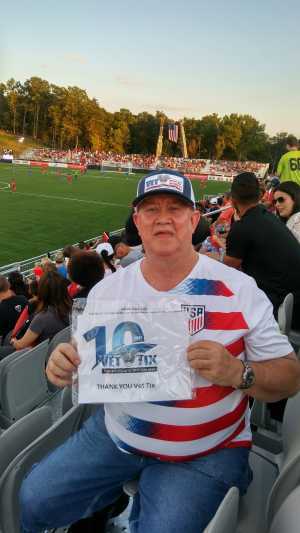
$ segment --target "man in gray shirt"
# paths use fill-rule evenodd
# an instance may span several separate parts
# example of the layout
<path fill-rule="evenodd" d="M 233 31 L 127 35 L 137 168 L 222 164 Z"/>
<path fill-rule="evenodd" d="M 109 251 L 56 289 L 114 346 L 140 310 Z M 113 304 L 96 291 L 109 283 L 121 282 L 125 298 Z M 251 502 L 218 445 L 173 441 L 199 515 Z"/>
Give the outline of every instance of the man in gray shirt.
<path fill-rule="evenodd" d="M 115 247 L 115 257 L 120 260 L 119 264 L 123 267 L 126 267 L 132 263 L 142 258 L 143 257 L 142 246 L 131 247 L 127 244 L 123 242 L 119 242 Z"/>

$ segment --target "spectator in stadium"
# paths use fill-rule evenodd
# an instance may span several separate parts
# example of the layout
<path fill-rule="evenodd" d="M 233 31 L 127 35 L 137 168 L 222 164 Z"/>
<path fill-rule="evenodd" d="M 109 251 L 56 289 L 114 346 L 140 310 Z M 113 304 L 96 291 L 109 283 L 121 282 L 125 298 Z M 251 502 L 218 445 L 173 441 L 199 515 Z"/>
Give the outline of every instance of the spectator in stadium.
<path fill-rule="evenodd" d="M 70 259 L 74 254 L 78 253 L 78 249 L 75 246 L 71 245 L 66 245 L 63 250 L 63 255 L 65 259 L 65 263 L 67 267 Z M 80 286 L 76 283 L 72 281 L 69 285 L 68 288 L 68 292 L 70 297 L 72 298 L 76 297 L 76 295 L 80 289 Z"/>
<path fill-rule="evenodd" d="M 66 245 L 63 250 L 63 255 L 66 261 L 66 263 L 67 265 L 69 260 L 72 256 L 72 255 L 78 252 L 78 250 L 75 246 L 71 245 Z"/>
<path fill-rule="evenodd" d="M 134 501 L 132 515 L 135 531 L 162 533 L 184 532 L 199 533 L 204 530 L 230 487 L 237 486 L 243 495 L 247 489 L 251 477 L 248 464 L 250 436 L 248 396 L 271 401 L 297 393 L 300 387 L 300 365 L 285 336 L 281 335 L 273 316 L 270 303 L 251 278 L 214 260 L 196 253 L 192 245 L 192 235 L 199 221 L 199 213 L 195 208 L 194 195 L 190 181 L 182 175 L 172 172 L 168 181 L 164 170 L 162 181 L 157 171 L 154 190 L 149 184 L 145 192 L 145 177 L 140 180 L 134 204 L 136 208 L 134 217 L 145 251 L 145 258 L 97 284 L 89 294 L 87 306 L 92 305 L 93 300 L 118 299 L 143 305 L 150 301 L 158 305 L 162 298 L 181 300 L 186 307 L 187 318 L 193 321 L 194 311 L 205 306 L 205 319 L 203 324 L 199 322 L 187 351 L 187 359 L 195 374 L 196 397 L 188 402 L 178 402 L 130 404 L 105 404 L 105 417 L 101 405 L 78 432 L 36 465 L 23 482 L 20 497 L 22 532 L 34 533 L 43 529 L 63 526 L 104 507 L 118 497 L 125 481 L 139 478 L 139 496 Z M 47 375 L 51 382 L 62 387 L 72 382 L 72 374 L 80 362 L 79 353 L 69 344 L 60 344 L 51 355 L 47 367 Z M 229 315 L 225 323 L 218 316 L 226 311 Z"/>
<path fill-rule="evenodd" d="M 115 272 L 116 272 L 116 267 L 114 263 L 114 251 L 112 245 L 108 242 L 103 242 L 99 244 L 98 244 L 96 248 L 97 255 L 98 254 L 99 254 L 103 261 L 105 270 L 105 277 Z"/>
<path fill-rule="evenodd" d="M 200 218 L 192 237 L 192 243 L 195 249 L 195 250 L 199 251 L 203 242 L 204 242 L 207 237 L 209 237 L 210 233 L 210 229 L 209 223 L 206 217 L 200 216 Z M 198 208 L 197 206 L 197 210 L 199 210 Z"/>
<path fill-rule="evenodd" d="M 16 295 L 10 287 L 9 282 L 6 277 L 0 275 L 0 334 L 1 340 L 0 344 L 3 344 L 8 333 L 12 331 L 22 311 L 27 303 L 27 298 L 23 295 Z"/>
<path fill-rule="evenodd" d="M 52 339 L 54 335 L 69 325 L 69 317 L 72 303 L 67 291 L 66 284 L 63 278 L 56 272 L 48 272 L 43 275 L 39 282 L 38 289 L 38 304 L 36 312 L 32 321 L 24 336 L 20 339 L 12 338 L 11 343 L 15 350 L 17 350 L 30 347 L 47 339 Z"/>
<path fill-rule="evenodd" d="M 300 186 L 300 156 L 299 143 L 296 137 L 291 135 L 287 137 L 286 145 L 287 151 L 281 158 L 278 164 L 277 173 L 280 178 L 280 182 L 289 181 L 293 181 Z"/>
<path fill-rule="evenodd" d="M 283 225 L 277 217 L 267 211 L 264 206 L 258 203 L 260 194 L 258 181 L 254 173 L 241 173 L 234 179 L 231 190 L 233 204 L 241 218 L 241 220 L 232 225 L 227 238 L 226 254 L 224 258 L 224 264 L 240 269 L 254 278 L 259 288 L 263 290 L 273 304 L 275 317 L 277 317 L 278 309 L 284 298 L 291 291 L 294 295 L 294 301 L 293 328 L 300 329 L 300 245 L 287 227 Z"/>
<path fill-rule="evenodd" d="M 120 265 L 124 268 L 143 257 L 143 253 L 140 245 L 135 248 L 130 247 L 129 245 L 124 242 L 120 242 L 116 244 L 115 249 L 115 254 L 116 258 L 120 260 Z"/>
<path fill-rule="evenodd" d="M 70 279 L 78 285 L 80 286 L 80 291 L 74 296 L 77 298 L 86 298 L 93 286 L 103 279 L 105 271 L 103 262 L 97 253 L 88 251 L 80 251 L 72 256 L 68 265 L 68 271 Z"/>
<path fill-rule="evenodd" d="M 276 212 L 273 201 L 275 189 L 280 185 L 280 181 L 278 177 L 274 176 L 267 182 L 265 191 L 262 195 L 262 189 L 260 184 L 261 197 L 260 201 L 270 212 L 274 213 Z"/>
<path fill-rule="evenodd" d="M 44 274 L 50 272 L 57 272 L 57 270 L 56 263 L 47 258 L 48 259 L 43 262 L 43 272 Z"/>
<path fill-rule="evenodd" d="M 22 274 L 18 271 L 12 271 L 14 272 L 10 272 L 8 276 L 8 280 L 10 285 L 10 289 L 16 294 L 14 295 L 22 295 L 28 298 L 28 286 Z"/>
<path fill-rule="evenodd" d="M 230 228 L 230 224 L 216 224 L 213 232 L 211 236 L 208 236 L 202 244 L 200 251 L 200 253 L 208 255 L 213 258 L 222 261 L 225 254 L 226 248 L 226 241 Z"/>
<path fill-rule="evenodd" d="M 279 214 L 280 219 L 284 221 L 289 229 L 300 243 L 300 185 L 292 181 L 286 181 L 281 184 L 277 188 L 274 193 L 274 203 L 278 216 Z"/>
<path fill-rule="evenodd" d="M 224 193 L 222 206 L 220 207 L 225 210 L 221 212 L 216 220 L 216 224 L 218 225 L 231 224 L 234 213 L 234 209 L 231 204 L 231 192 L 229 191 Z"/>
<path fill-rule="evenodd" d="M 62 253 L 58 253 L 55 258 L 55 263 L 57 271 L 61 276 L 67 279 L 68 276 L 67 267 L 65 263 L 64 255 Z"/>
<path fill-rule="evenodd" d="M 28 286 L 28 302 L 26 306 L 21 313 L 21 314 L 15 325 L 11 335 L 11 337 L 15 337 L 18 339 L 22 338 L 26 332 L 33 317 L 38 305 L 38 283 L 35 279 L 29 281 Z"/>
<path fill-rule="evenodd" d="M 41 264 L 42 263 L 36 262 L 34 267 L 33 270 L 33 274 L 34 274 L 37 281 L 39 281 L 40 278 L 43 274 L 43 270 Z"/>

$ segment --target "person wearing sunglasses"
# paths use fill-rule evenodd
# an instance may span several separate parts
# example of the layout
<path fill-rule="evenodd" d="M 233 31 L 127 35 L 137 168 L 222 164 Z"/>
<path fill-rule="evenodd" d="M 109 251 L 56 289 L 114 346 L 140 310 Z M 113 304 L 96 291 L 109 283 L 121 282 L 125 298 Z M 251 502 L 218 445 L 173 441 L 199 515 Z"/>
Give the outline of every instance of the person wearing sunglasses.
<path fill-rule="evenodd" d="M 300 186 L 296 183 L 292 181 L 286 181 L 276 188 L 273 201 L 276 211 L 279 217 L 283 221 L 293 234 L 300 244 Z"/>

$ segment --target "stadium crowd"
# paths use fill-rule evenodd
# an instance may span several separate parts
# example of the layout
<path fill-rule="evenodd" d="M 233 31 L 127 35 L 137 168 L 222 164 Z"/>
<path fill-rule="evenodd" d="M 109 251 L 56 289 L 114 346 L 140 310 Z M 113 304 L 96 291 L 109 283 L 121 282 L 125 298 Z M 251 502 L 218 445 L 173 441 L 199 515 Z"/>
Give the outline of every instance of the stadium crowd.
<path fill-rule="evenodd" d="M 243 171 L 249 171 L 262 174 L 267 165 L 251 161 L 224 161 L 200 159 L 187 159 L 180 157 L 172 157 L 162 156 L 158 159 L 153 155 L 129 154 L 120 154 L 112 152 L 107 152 L 99 151 L 93 152 L 78 150 L 61 151 L 46 149 L 38 149 L 33 152 L 32 160 L 41 161 L 48 161 L 68 163 L 79 163 L 83 165 L 100 165 L 104 162 L 110 162 L 117 165 L 125 165 L 130 164 L 133 168 L 154 169 L 160 167 L 174 169 L 186 173 L 200 173 L 204 171 L 208 174 L 224 174 L 230 176 Z"/>

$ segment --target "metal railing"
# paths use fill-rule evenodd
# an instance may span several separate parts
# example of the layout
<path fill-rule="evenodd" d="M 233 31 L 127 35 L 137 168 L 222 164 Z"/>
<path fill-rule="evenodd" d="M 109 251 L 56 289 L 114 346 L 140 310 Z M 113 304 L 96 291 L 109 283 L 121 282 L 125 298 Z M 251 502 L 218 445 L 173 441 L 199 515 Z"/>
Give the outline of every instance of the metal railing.
<path fill-rule="evenodd" d="M 42 258 L 50 256 L 50 259 L 54 259 L 56 254 L 62 251 L 63 248 L 59 248 L 51 251 L 44 252 L 43 254 L 24 260 L 16 262 L 0 267 L 0 275 L 7 275 L 11 272 L 16 270 L 22 273 L 26 277 L 31 275 L 32 271 L 36 264 L 40 262 Z M 120 235 L 123 230 L 123 228 L 110 232 L 110 236 Z M 88 243 L 96 240 L 101 238 L 101 235 L 85 240 L 84 242 Z M 74 246 L 78 246 L 79 243 L 75 243 Z"/>

